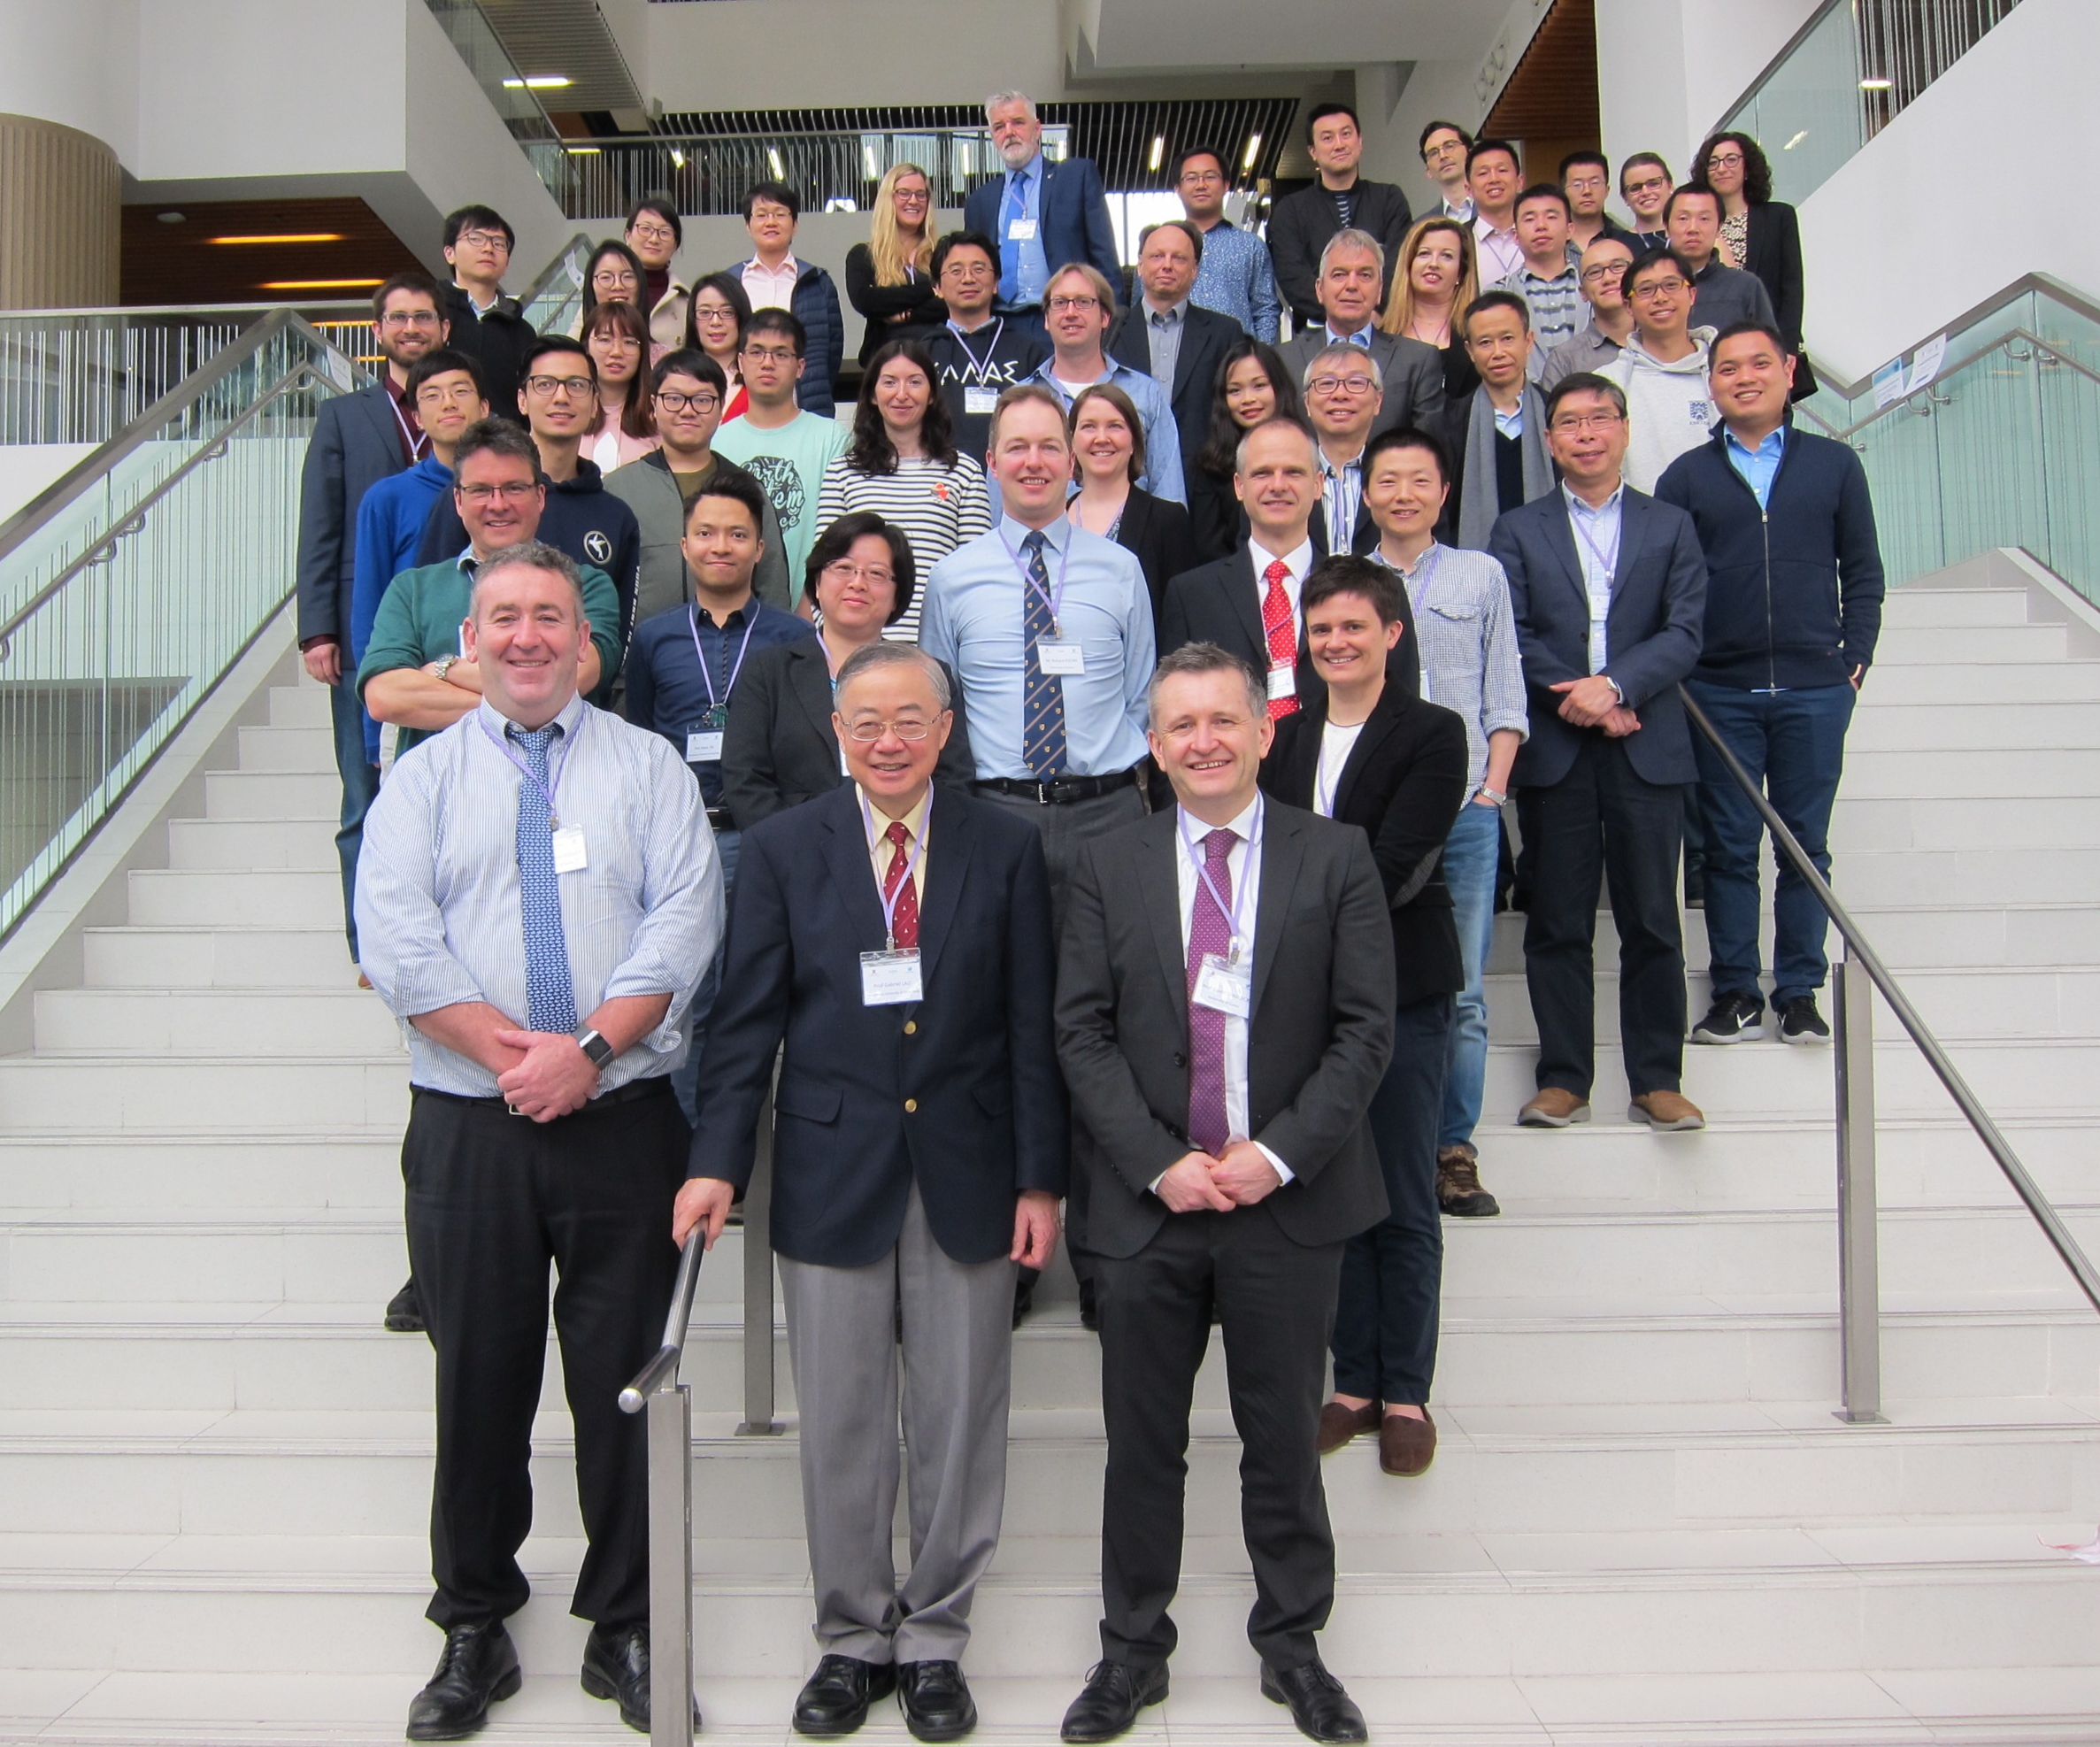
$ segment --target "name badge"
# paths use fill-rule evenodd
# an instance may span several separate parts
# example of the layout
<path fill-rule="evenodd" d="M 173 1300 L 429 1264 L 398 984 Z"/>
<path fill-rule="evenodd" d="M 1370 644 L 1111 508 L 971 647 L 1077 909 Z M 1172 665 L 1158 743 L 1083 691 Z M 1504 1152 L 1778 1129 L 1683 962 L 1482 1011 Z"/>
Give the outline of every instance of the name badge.
<path fill-rule="evenodd" d="M 1042 641 L 1035 646 L 1042 671 L 1046 676 L 1084 675 L 1085 670 L 1083 645 L 1075 641 Z"/>
<path fill-rule="evenodd" d="M 1267 682 L 1267 696 L 1272 700 L 1294 697 L 1296 694 L 1296 681 L 1295 666 L 1279 663 L 1269 669 Z"/>
<path fill-rule="evenodd" d="M 1000 390 L 988 386 L 965 386 L 964 392 L 964 410 L 967 416 L 988 416 L 996 411 Z"/>
<path fill-rule="evenodd" d="M 1007 239 L 1017 242 L 1030 242 L 1036 240 L 1038 227 L 1037 220 L 1016 217 L 1008 223 Z"/>
<path fill-rule="evenodd" d="M 719 729 L 689 732 L 686 737 L 685 760 L 689 763 L 719 763 L 722 759 L 725 731 Z"/>
<path fill-rule="evenodd" d="M 923 997 L 919 951 L 915 949 L 864 952 L 860 956 L 864 1005 L 894 1004 L 919 1002 Z"/>
<path fill-rule="evenodd" d="M 556 828 L 550 835 L 554 866 L 557 874 L 584 870 L 588 866 L 584 831 L 580 826 Z"/>
<path fill-rule="evenodd" d="M 1194 993 L 1196 1004 L 1242 1020 L 1250 1016 L 1251 1003 L 1250 966 L 1243 963 L 1235 965 L 1219 954 L 1205 954 Z"/>

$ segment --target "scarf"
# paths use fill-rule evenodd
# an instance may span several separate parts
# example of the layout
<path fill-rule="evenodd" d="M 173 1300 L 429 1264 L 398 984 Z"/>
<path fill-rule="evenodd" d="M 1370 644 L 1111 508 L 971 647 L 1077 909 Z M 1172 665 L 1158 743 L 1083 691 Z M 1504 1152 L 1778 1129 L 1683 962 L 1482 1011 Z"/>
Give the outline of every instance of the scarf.
<path fill-rule="evenodd" d="M 1456 545 L 1467 550 L 1487 550 L 1490 531 L 1501 512 L 1496 489 L 1496 422 L 1485 385 L 1474 390 L 1470 412 Z M 1550 491 L 1555 483 L 1554 472 L 1544 444 L 1545 404 L 1536 387 L 1527 381 L 1523 391 L 1524 429 L 1519 443 L 1524 496 L 1527 503 Z"/>

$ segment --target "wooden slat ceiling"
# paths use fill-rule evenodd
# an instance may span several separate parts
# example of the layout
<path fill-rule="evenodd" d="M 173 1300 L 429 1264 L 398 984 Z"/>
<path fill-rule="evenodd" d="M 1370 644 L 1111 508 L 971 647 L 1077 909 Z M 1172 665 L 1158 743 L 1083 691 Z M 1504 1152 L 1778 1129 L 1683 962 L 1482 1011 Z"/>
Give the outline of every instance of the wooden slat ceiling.
<path fill-rule="evenodd" d="M 305 304 L 367 296 L 367 288 L 265 290 L 269 281 L 369 279 L 381 281 L 396 272 L 422 269 L 422 265 L 360 197 L 232 202 L 168 202 L 125 205 L 122 214 L 119 300 L 126 305 L 261 302 Z M 214 243 L 214 237 L 323 234 L 342 238 L 332 242 L 239 244 Z M 163 222 L 161 214 L 181 212 L 182 222 Z"/>
<path fill-rule="evenodd" d="M 1600 133 L 1594 0 L 1556 0 L 1482 124 L 1482 135 L 1514 140 L 1596 140 Z"/>

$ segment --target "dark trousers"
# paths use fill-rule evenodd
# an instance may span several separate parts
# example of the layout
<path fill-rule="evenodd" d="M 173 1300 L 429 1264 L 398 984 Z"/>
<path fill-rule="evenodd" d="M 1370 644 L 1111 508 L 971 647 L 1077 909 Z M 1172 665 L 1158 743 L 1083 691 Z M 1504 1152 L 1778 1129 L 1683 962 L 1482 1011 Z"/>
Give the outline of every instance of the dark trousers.
<path fill-rule="evenodd" d="M 1397 1007 L 1393 1057 L 1367 1111 L 1391 1211 L 1381 1223 L 1349 1240 L 1344 1251 L 1332 1347 L 1335 1389 L 1339 1393 L 1394 1404 L 1419 1405 L 1427 1403 L 1437 1349 L 1442 1245 L 1436 1185 L 1436 1151 L 1455 1004 L 1451 995 L 1440 995 Z"/>
<path fill-rule="evenodd" d="M 656 1079 L 642 1092 L 542 1125 L 488 1104 L 416 1090 L 403 1153 L 411 1256 L 436 1359 L 437 1451 L 430 1533 L 436 1592 L 427 1615 L 442 1628 L 509 1616 L 526 1603 L 530 1587 L 515 1558 L 532 1525 L 531 1432 L 545 1370 L 549 1261 L 559 1274 L 552 1304 L 576 1445 L 576 1484 L 588 1545 L 573 1594 L 573 1612 L 611 1628 L 647 1620 L 646 1430 L 642 1418 L 619 1412 L 616 1394 L 658 1347 L 678 1258 L 670 1237 L 673 1199 L 684 1175 L 689 1133 L 664 1081 Z"/>
<path fill-rule="evenodd" d="M 1164 1664 L 1178 1641 L 1168 1608 L 1178 1588 L 1182 1548 L 1187 1451 L 1194 1382 L 1207 1347 L 1213 1301 L 1219 1312 L 1234 1422 L 1241 1440 L 1242 1525 L 1258 1588 L 1248 1636 L 1266 1664 L 1286 1669 L 1311 1661 L 1334 1600 L 1335 1551 L 1317 1454 L 1317 1431 L 1343 1245 L 1299 1246 L 1260 1207 L 1170 1216 L 1146 1247 L 1132 1258 L 1091 1257 L 1099 1314 L 1107 1444 L 1103 1532 L 1103 1656 L 1142 1669 Z"/>
<path fill-rule="evenodd" d="M 1528 990 L 1541 1039 L 1535 1083 L 1589 1097 L 1594 1075 L 1594 932 L 1600 888 L 1606 889 L 1620 943 L 1620 1019 L 1625 1068 L 1632 1094 L 1680 1089 L 1687 1015 L 1677 879 L 1681 844 L 1682 785 L 1649 783 L 1634 772 L 1622 743 L 1594 732 L 1584 736 L 1573 766 L 1558 783 L 1519 790 L 1519 820 L 1535 867 L 1524 938 Z"/>
<path fill-rule="evenodd" d="M 335 758 L 342 782 L 340 824 L 335 839 L 342 871 L 347 940 L 352 962 L 358 959 L 358 942 L 354 907 L 356 874 L 365 817 L 379 789 L 380 770 L 368 760 L 364 735 L 364 713 L 357 693 L 354 668 L 347 670 L 342 680 L 329 689 Z"/>
<path fill-rule="evenodd" d="M 1757 693 L 1693 681 L 1689 692 L 1754 781 L 1761 779 L 1773 804 L 1827 881 L 1829 876 L 1828 829 L 1855 695 L 1850 684 Z M 1702 735 L 1693 736 L 1701 774 L 1697 792 L 1706 820 L 1706 915 L 1714 993 L 1758 996 L 1759 991 L 1760 861 L 1764 821 Z M 1775 889 L 1774 1003 L 1778 1005 L 1821 988 L 1827 975 L 1826 912 L 1788 859 L 1781 856 Z"/>

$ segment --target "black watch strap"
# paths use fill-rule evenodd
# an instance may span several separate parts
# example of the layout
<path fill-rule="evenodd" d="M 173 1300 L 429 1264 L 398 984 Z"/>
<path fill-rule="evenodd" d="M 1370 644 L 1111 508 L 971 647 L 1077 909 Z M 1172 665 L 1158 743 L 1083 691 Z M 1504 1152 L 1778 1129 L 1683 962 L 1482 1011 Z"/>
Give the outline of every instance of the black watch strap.
<path fill-rule="evenodd" d="M 595 1029 L 586 1028 L 577 1033 L 577 1043 L 595 1066 L 602 1069 L 617 1053 L 612 1043 Z"/>

